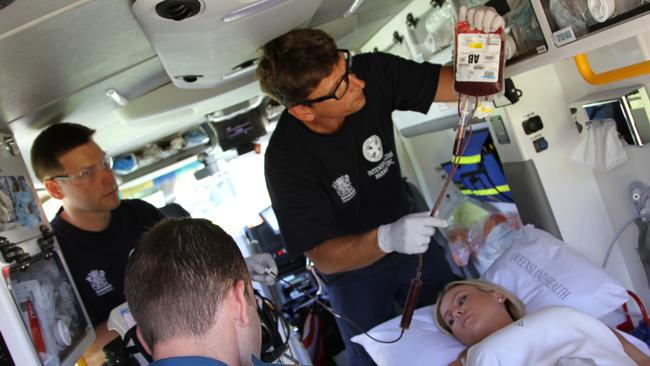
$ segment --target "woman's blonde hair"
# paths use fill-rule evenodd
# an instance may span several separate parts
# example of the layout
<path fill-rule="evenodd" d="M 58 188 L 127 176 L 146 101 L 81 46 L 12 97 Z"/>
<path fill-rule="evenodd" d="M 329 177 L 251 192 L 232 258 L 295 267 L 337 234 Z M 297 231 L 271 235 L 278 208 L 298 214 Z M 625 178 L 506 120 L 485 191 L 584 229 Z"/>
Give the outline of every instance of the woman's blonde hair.
<path fill-rule="evenodd" d="M 498 285 L 488 281 L 476 279 L 455 281 L 448 284 L 445 287 L 440 293 L 436 302 L 435 313 L 435 322 L 438 328 L 444 333 L 451 336 L 454 336 L 442 316 L 440 309 L 440 303 L 445 294 L 452 289 L 461 285 L 469 285 L 474 286 L 480 290 L 488 292 L 498 292 L 503 294 L 506 298 L 505 305 L 508 312 L 512 319 L 516 321 L 525 315 L 525 306 L 517 296 L 504 288 Z"/>

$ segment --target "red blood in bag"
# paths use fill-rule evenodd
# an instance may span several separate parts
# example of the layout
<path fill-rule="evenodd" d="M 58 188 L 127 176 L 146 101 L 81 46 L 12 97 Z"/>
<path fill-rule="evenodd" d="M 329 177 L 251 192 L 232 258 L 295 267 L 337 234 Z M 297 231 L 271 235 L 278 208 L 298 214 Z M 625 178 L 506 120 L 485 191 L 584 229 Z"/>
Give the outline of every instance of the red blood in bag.
<path fill-rule="evenodd" d="M 499 28 L 496 32 L 488 33 L 491 35 L 496 35 L 501 39 L 498 65 L 498 71 L 496 77 L 486 78 L 486 80 L 458 81 L 458 68 L 459 62 L 472 63 L 476 61 L 472 59 L 465 60 L 459 53 L 459 35 L 464 34 L 489 34 L 475 29 L 471 29 L 467 21 L 456 23 L 455 32 L 455 49 L 454 76 L 455 74 L 454 88 L 458 93 L 469 96 L 482 97 L 490 96 L 498 93 L 502 90 L 503 80 L 504 59 L 505 43 L 503 29 Z M 469 58 L 475 57 L 478 59 L 480 55 L 470 55 Z"/>

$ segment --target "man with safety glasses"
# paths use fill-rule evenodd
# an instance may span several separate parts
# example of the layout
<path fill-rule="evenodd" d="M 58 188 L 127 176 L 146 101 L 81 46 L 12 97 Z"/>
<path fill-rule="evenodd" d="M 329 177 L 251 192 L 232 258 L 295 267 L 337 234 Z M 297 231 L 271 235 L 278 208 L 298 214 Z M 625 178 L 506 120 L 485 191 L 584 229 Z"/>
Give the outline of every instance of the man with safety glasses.
<path fill-rule="evenodd" d="M 282 114 L 266 151 L 265 172 L 267 186 L 283 237 L 290 252 L 305 253 L 325 279 L 331 303 L 336 310 L 354 321 L 357 327 L 337 317 L 337 322 L 353 366 L 374 364 L 364 349 L 350 341 L 351 337 L 395 316 L 395 303 L 402 307 L 417 266 L 417 252 L 424 255 L 423 287 L 418 306 L 433 302 L 439 290 L 454 277 L 438 245 L 429 245 L 437 227 L 446 225 L 445 221 L 429 216 L 428 212 L 416 212 L 400 170 L 391 115 L 394 110 L 410 110 L 426 113 L 433 102 L 449 102 L 458 100 L 452 88 L 453 74 L 451 67 L 415 62 L 379 52 L 351 56 L 349 51 L 338 49 L 333 39 L 321 30 L 299 29 L 281 36 L 264 45 L 257 73 L 262 89 L 287 108 Z M 503 25 L 503 19 L 492 8 L 478 7 L 469 10 L 462 8 L 459 19 L 466 18 L 472 27 L 491 32 Z"/>
<path fill-rule="evenodd" d="M 51 223 L 52 227 L 87 311 L 96 331 L 96 342 L 85 355 L 88 364 L 101 364 L 103 360 L 102 347 L 119 334 L 107 331 L 106 322 L 111 310 L 125 301 L 123 292 L 124 272 L 129 255 L 144 232 L 165 217 L 155 207 L 141 200 L 120 200 L 116 181 L 112 171 L 112 159 L 91 139 L 95 131 L 82 125 L 70 123 L 57 123 L 42 131 L 35 140 L 31 150 L 31 162 L 34 172 L 52 197 L 62 201 L 62 207 Z"/>
<path fill-rule="evenodd" d="M 62 201 L 62 207 L 51 223 L 52 227 L 79 292 L 96 332 L 96 341 L 85 354 L 86 361 L 90 366 L 103 364 L 104 358 L 102 348 L 119 334 L 107 330 L 106 323 L 111 310 L 124 302 L 124 274 L 128 258 L 141 236 L 164 217 L 155 207 L 142 200 L 120 200 L 117 183 L 112 171 L 112 159 L 91 139 L 95 131 L 80 124 L 68 123 L 57 123 L 42 131 L 36 139 L 31 149 L 31 164 L 36 175 L 51 196 Z M 269 285 L 276 280 L 266 272 L 277 273 L 277 266 L 269 253 L 258 253 L 244 259 L 252 280 Z"/>

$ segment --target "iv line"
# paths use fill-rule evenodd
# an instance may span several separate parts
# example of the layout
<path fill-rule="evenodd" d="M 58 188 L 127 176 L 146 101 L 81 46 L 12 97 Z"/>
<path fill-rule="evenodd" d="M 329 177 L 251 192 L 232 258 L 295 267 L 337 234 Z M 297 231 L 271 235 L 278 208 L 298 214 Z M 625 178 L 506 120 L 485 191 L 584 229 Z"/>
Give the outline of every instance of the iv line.
<path fill-rule="evenodd" d="M 415 278 L 411 280 L 411 283 L 405 304 L 400 325 L 401 331 L 399 336 L 395 340 L 386 341 L 375 338 L 361 328 L 358 324 L 348 317 L 338 312 L 304 290 L 297 287 L 285 280 L 281 278 L 269 268 L 265 269 L 265 273 L 286 284 L 291 288 L 300 292 L 316 303 L 320 305 L 337 318 L 341 318 L 350 324 L 362 334 L 366 335 L 375 342 L 387 344 L 395 343 L 401 339 L 404 333 L 409 327 L 419 296 L 422 283 L 421 279 L 423 268 L 423 258 L 422 254 L 418 254 L 418 263 Z M 439 208 L 451 182 L 460 164 L 455 157 L 462 155 L 469 144 L 469 139 L 471 139 L 472 131 L 470 123 L 478 104 L 478 98 L 461 94 L 458 107 L 459 115 L 459 122 L 456 128 L 456 134 L 454 142 L 452 162 L 452 166 L 439 193 L 435 204 L 430 215 L 435 216 L 438 212 Z M 465 133 L 469 125 L 469 135 L 465 142 Z"/>

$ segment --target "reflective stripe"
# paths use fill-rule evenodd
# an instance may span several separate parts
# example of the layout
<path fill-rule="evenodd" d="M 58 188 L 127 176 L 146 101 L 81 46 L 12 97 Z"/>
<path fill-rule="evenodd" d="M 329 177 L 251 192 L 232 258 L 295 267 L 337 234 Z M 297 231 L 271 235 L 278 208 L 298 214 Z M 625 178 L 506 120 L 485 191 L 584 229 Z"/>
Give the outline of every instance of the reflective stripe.
<path fill-rule="evenodd" d="M 478 154 L 477 155 L 465 156 L 454 156 L 451 163 L 463 165 L 470 164 L 476 164 L 481 162 L 481 156 L 482 155 Z"/>
<path fill-rule="evenodd" d="M 474 190 L 461 190 L 461 194 L 462 193 L 466 195 L 487 196 L 492 195 L 496 195 L 503 192 L 507 192 L 511 191 L 509 185 L 501 185 L 493 188 Z"/>

